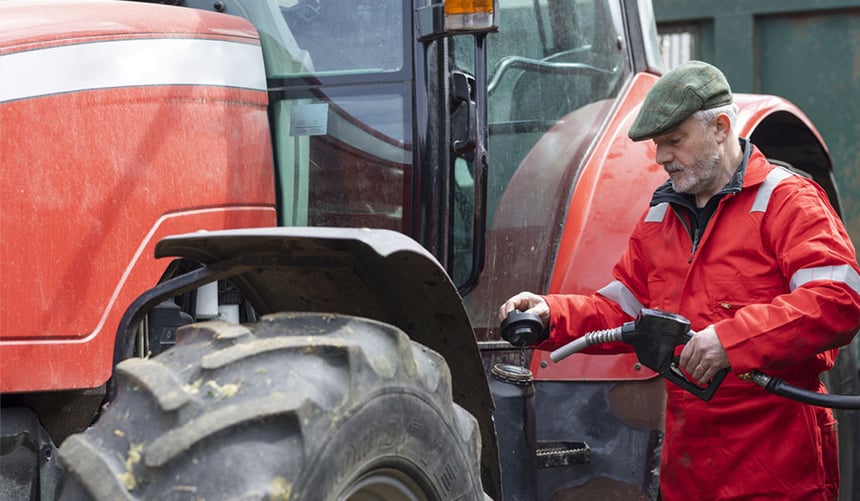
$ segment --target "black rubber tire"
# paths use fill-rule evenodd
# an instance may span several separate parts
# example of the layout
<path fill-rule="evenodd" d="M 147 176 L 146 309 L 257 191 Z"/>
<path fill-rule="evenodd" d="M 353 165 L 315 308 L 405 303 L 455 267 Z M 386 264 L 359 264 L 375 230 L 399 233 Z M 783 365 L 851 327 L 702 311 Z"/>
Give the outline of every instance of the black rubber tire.
<path fill-rule="evenodd" d="M 179 330 L 177 346 L 152 359 L 128 359 L 117 366 L 117 396 L 90 430 L 67 438 L 58 454 L 67 471 L 60 499 L 190 499 L 367 500 L 371 499 L 484 500 L 480 479 L 480 436 L 475 418 L 452 402 L 449 369 L 440 355 L 410 340 L 403 332 L 387 324 L 350 316 L 284 313 L 264 317 L 259 323 L 245 326 L 216 322 L 194 324 Z"/>

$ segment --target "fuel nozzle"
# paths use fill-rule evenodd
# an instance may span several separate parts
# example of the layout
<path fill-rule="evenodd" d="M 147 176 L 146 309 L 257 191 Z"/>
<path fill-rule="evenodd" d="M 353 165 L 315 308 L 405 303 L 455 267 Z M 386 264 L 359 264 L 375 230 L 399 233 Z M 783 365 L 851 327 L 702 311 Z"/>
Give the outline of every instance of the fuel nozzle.
<path fill-rule="evenodd" d="M 692 337 L 689 320 L 680 315 L 659 310 L 651 309 L 642 309 L 634 323 L 634 327 L 628 330 L 622 334 L 622 341 L 632 346 L 640 362 L 647 367 L 655 372 L 662 373 L 674 364 L 674 352 L 676 346 L 686 344 Z"/>
<path fill-rule="evenodd" d="M 676 347 L 687 343 L 692 337 L 689 320 L 680 315 L 654 309 L 642 309 L 635 320 L 612 329 L 591 332 L 552 352 L 551 359 L 556 362 L 591 345 L 608 342 L 619 341 L 632 346 L 640 363 L 705 401 L 709 400 L 727 373 L 728 369 L 721 370 L 707 386 L 702 386 L 688 379 L 678 366 L 678 358 L 674 354 Z"/>

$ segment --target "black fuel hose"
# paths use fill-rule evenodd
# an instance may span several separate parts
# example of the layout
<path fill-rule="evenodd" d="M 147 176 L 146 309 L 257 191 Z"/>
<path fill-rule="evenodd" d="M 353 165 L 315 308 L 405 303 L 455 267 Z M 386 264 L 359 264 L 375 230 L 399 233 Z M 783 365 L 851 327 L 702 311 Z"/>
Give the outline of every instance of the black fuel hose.
<path fill-rule="evenodd" d="M 689 321 L 678 315 L 651 309 L 643 309 L 635 322 L 628 322 L 620 327 L 587 333 L 552 352 L 550 356 L 553 361 L 557 362 L 592 345 L 618 341 L 633 345 L 638 358 L 645 366 L 707 401 L 722 381 L 714 379 L 706 394 L 686 380 L 685 376 L 678 376 L 670 370 L 662 370 L 666 357 L 670 362 L 676 345 L 685 342 L 690 338 Z M 860 410 L 860 395 L 842 395 L 824 394 L 795 387 L 778 378 L 754 370 L 738 376 L 744 380 L 756 384 L 773 394 L 811 405 L 833 409 Z M 502 337 L 515 345 L 533 344 L 543 324 L 535 314 L 513 311 L 502 325 Z M 660 340 L 668 343 L 666 350 L 650 349 L 661 346 Z M 638 343 L 637 338 L 645 341 Z"/>
<path fill-rule="evenodd" d="M 738 377 L 754 383 L 762 387 L 767 391 L 780 396 L 811 405 L 835 409 L 860 410 L 860 396 L 850 395 L 842 395 L 824 394 L 809 390 L 802 389 L 788 384 L 782 379 L 767 375 L 758 371 L 752 371 Z"/>

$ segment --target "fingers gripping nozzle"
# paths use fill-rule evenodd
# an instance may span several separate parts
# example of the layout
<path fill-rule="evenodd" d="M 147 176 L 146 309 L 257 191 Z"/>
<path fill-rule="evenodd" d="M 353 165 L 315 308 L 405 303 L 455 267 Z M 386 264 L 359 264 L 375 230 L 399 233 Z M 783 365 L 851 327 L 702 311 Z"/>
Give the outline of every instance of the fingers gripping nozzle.
<path fill-rule="evenodd" d="M 556 362 L 591 345 L 611 341 L 621 341 L 632 346 L 640 363 L 705 401 L 709 400 L 728 372 L 728 368 L 720 371 L 707 386 L 701 386 L 689 380 L 678 366 L 678 358 L 675 354 L 675 348 L 688 342 L 692 337 L 689 320 L 680 315 L 653 309 L 642 309 L 635 321 L 626 323 L 619 328 L 592 332 L 552 352 L 551 359 Z"/>

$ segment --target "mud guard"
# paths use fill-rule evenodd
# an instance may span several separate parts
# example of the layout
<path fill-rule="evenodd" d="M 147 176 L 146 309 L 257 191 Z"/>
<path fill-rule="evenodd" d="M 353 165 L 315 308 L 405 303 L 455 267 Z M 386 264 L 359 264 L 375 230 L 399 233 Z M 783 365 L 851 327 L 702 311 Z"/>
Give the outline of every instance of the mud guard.
<path fill-rule="evenodd" d="M 155 257 L 190 258 L 208 266 L 241 258 L 244 263 L 258 259 L 260 264 L 230 278 L 260 314 L 288 311 L 341 313 L 369 318 L 397 326 L 414 340 L 441 354 L 449 365 L 453 382 L 453 400 L 478 419 L 482 441 L 482 475 L 485 489 L 491 496 L 500 489 L 500 464 L 492 415 L 493 403 L 474 333 L 461 298 L 443 268 L 429 252 L 409 237 L 390 230 L 306 227 L 279 227 L 192 233 L 168 237 L 157 243 Z"/>

